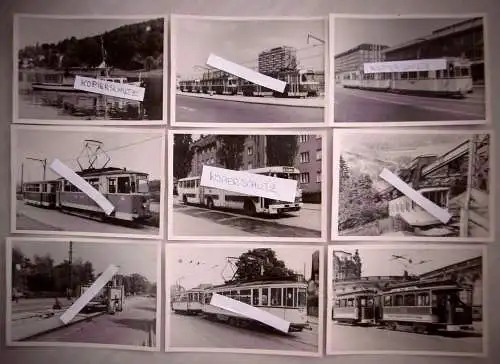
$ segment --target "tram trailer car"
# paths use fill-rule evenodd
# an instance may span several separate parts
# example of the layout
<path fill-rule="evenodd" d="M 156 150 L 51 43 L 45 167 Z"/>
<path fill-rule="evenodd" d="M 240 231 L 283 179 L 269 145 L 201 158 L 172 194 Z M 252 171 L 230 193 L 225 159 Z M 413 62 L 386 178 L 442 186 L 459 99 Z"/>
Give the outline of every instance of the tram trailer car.
<path fill-rule="evenodd" d="M 365 290 L 361 290 L 338 294 L 335 299 L 332 315 L 332 319 L 340 323 L 344 323 L 352 325 L 375 325 L 378 314 L 379 307 L 376 306 L 375 301 L 377 290 L 365 289 Z"/>
<path fill-rule="evenodd" d="M 453 281 L 445 280 L 438 281 L 426 281 L 401 283 L 380 294 L 381 314 L 380 323 L 384 326 L 394 330 L 402 328 L 409 328 L 416 332 L 429 333 L 440 331 L 454 332 L 464 330 L 472 330 L 473 317 L 472 312 L 472 291 L 470 287 L 460 285 Z"/>
<path fill-rule="evenodd" d="M 307 298 L 307 283 L 287 281 L 261 281 L 231 285 L 223 285 L 207 289 L 204 295 L 204 303 L 202 309 L 203 315 L 207 318 L 225 322 L 237 326 L 250 326 L 248 325 L 260 326 L 265 325 L 258 321 L 249 318 L 245 316 L 210 305 L 211 296 L 215 293 L 240 301 L 258 308 L 283 319 L 290 323 L 289 332 L 301 332 L 307 325 L 307 312 L 306 308 Z"/>
<path fill-rule="evenodd" d="M 150 195 L 147 189 L 147 174 L 141 172 L 129 171 L 125 169 L 109 167 L 109 168 L 85 170 L 77 173 L 91 185 L 102 193 L 104 197 L 112 203 L 115 209 L 108 218 L 132 222 L 139 222 L 151 217 L 150 204 Z M 53 181 L 23 183 L 23 199 L 26 204 L 41 206 L 58 209 L 63 212 L 77 212 L 92 216 L 107 218 L 103 210 L 89 197 L 68 181 L 63 178 Z"/>
<path fill-rule="evenodd" d="M 467 93 L 473 92 L 473 88 L 471 72 L 471 62 L 460 58 L 447 57 L 446 60 L 446 70 L 432 71 L 408 72 L 401 72 L 370 74 L 364 74 L 360 71 L 353 71 L 345 72 L 340 75 L 341 83 L 344 88 L 350 88 L 406 94 L 431 95 L 440 96 L 464 98 Z"/>
<path fill-rule="evenodd" d="M 172 300 L 171 305 L 171 309 L 176 313 L 180 313 L 188 315 L 196 315 L 202 312 L 203 301 L 204 293 L 204 289 L 193 289 L 177 294 Z"/>

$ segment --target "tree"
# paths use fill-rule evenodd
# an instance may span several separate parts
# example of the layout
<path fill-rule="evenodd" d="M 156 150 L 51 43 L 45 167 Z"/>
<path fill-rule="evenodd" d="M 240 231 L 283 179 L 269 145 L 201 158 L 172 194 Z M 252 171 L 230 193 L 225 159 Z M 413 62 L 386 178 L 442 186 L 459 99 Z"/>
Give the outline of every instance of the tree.
<path fill-rule="evenodd" d="M 295 159 L 298 151 L 298 147 L 297 136 L 293 135 L 270 135 L 265 137 L 267 138 L 266 146 L 267 164 L 270 166 L 290 166 L 294 165 Z"/>
<path fill-rule="evenodd" d="M 191 147 L 193 142 L 191 134 L 174 134 L 173 159 L 173 173 L 174 177 L 179 179 L 186 177 L 189 173 L 191 169 L 191 162 L 193 154 Z"/>
<path fill-rule="evenodd" d="M 296 280 L 296 274 L 285 266 L 285 263 L 277 258 L 275 251 L 269 248 L 260 248 L 256 249 L 250 250 L 240 255 L 236 264 L 236 271 L 233 279 L 242 282 L 247 282 L 259 280 Z"/>
<path fill-rule="evenodd" d="M 339 168 L 340 186 L 340 190 L 343 190 L 348 181 L 350 177 L 350 173 L 348 164 L 347 163 L 341 155 L 340 158 Z"/>
<path fill-rule="evenodd" d="M 241 135 L 219 135 L 217 138 L 220 144 L 219 148 L 217 148 L 217 158 L 227 169 L 236 170 L 240 168 L 242 161 L 242 153 L 244 149 L 244 144 L 247 136 Z"/>

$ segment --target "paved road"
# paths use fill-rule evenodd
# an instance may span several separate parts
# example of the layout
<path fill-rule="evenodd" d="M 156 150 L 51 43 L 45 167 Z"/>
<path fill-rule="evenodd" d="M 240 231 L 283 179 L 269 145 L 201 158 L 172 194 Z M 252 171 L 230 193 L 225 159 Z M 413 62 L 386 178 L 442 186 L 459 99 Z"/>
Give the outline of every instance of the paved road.
<path fill-rule="evenodd" d="M 21 298 L 16 302 L 12 301 L 11 312 L 14 320 L 18 315 L 23 315 L 29 313 L 35 313 L 52 310 L 52 308 L 55 302 L 55 298 L 37 298 L 29 299 Z M 65 298 L 58 298 L 62 308 L 65 308 L 70 306 L 72 303 Z"/>
<path fill-rule="evenodd" d="M 92 219 L 59 212 L 60 211 L 41 208 L 24 204 L 24 202 L 17 200 L 17 211 L 16 209 L 17 218 L 16 225 L 18 229 L 27 230 L 39 230 L 91 232 L 121 234 L 157 235 L 159 230 L 158 228 L 150 226 L 144 226 L 140 228 L 135 228 L 109 223 L 105 223 Z"/>
<path fill-rule="evenodd" d="M 289 213 L 280 218 L 252 217 L 232 212 L 205 209 L 205 208 L 194 206 L 188 206 L 181 204 L 174 204 L 173 216 L 172 217 L 174 235 L 180 236 L 184 235 L 193 236 L 221 236 L 234 235 L 238 236 L 251 235 L 256 235 L 264 237 L 292 237 L 315 238 L 321 237 L 321 211 L 304 209 L 298 212 Z"/>
<path fill-rule="evenodd" d="M 169 319 L 170 345 L 172 347 L 194 347 L 227 348 L 271 350 L 282 350 L 316 352 L 318 349 L 318 336 L 317 332 L 305 330 L 301 332 L 285 335 L 249 328 L 238 328 L 225 323 L 210 321 L 198 316 L 187 316 L 171 313 Z"/>
<path fill-rule="evenodd" d="M 482 350 L 482 337 L 477 337 L 464 335 L 455 337 L 443 335 L 427 335 L 398 331 L 394 331 L 372 327 L 357 327 L 332 324 L 332 334 L 328 339 L 328 345 L 331 350 L 340 351 L 373 351 L 384 350 L 413 351 L 417 350 L 428 351 L 459 352 L 480 353 Z"/>
<path fill-rule="evenodd" d="M 395 121 L 432 121 L 455 120 L 485 120 L 484 89 L 477 89 L 465 99 L 440 98 L 419 96 L 394 94 L 382 92 L 351 89 L 347 89 L 337 86 L 335 90 L 335 122 L 372 122 Z"/>
<path fill-rule="evenodd" d="M 298 107 L 249 103 L 201 98 L 189 96 L 176 95 L 176 122 L 183 122 L 229 123 L 289 123 L 293 122 L 302 123 L 319 123 L 324 121 L 324 109 L 320 108 Z"/>
<path fill-rule="evenodd" d="M 127 298 L 124 307 L 124 311 L 111 315 L 106 314 L 95 318 L 89 321 L 85 321 L 39 336 L 31 340 L 45 342 L 51 341 L 68 342 L 91 343 L 142 346 L 147 346 L 149 330 L 156 331 L 156 298 L 137 297 Z"/>

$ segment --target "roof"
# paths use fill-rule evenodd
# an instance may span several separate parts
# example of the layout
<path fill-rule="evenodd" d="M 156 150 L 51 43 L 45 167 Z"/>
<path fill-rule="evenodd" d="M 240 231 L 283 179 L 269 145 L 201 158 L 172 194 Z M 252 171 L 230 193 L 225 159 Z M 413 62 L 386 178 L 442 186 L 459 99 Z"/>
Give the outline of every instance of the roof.
<path fill-rule="evenodd" d="M 428 280 L 422 280 L 410 281 L 402 283 L 398 283 L 390 284 L 384 291 L 388 292 L 390 291 L 406 289 L 407 290 L 414 289 L 418 290 L 419 289 L 427 289 L 439 287 L 444 288 L 460 288 L 460 285 L 456 281 L 448 279 L 430 279 Z"/>
<path fill-rule="evenodd" d="M 303 282 L 299 282 L 295 280 L 288 280 L 290 281 L 282 280 L 277 280 L 275 281 L 271 280 L 267 280 L 265 281 L 256 281 L 240 283 L 229 283 L 218 285 L 216 285 L 212 287 L 213 289 L 220 288 L 241 288 L 254 286 L 259 285 L 291 285 L 289 284 L 304 286 L 302 287 L 307 288 L 307 283 Z"/>
<path fill-rule="evenodd" d="M 76 172 L 76 174 L 83 177 L 96 176 L 106 175 L 123 174 L 136 174 L 146 176 L 149 174 L 142 172 L 125 169 L 127 168 L 106 167 L 108 168 L 93 169 L 89 169 L 81 171 Z"/>

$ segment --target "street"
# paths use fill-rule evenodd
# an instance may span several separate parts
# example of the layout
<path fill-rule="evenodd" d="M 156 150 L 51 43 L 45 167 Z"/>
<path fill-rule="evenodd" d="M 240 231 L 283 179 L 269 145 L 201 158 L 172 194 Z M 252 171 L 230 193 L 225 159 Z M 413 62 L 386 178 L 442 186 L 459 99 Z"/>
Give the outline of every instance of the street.
<path fill-rule="evenodd" d="M 139 296 L 127 298 L 124 304 L 124 310 L 113 315 L 106 314 L 93 318 L 88 321 L 84 321 L 44 334 L 38 336 L 29 341 L 45 342 L 49 341 L 70 342 L 141 346 L 151 346 L 151 340 L 148 335 L 153 332 L 153 343 L 156 330 L 156 298 L 142 297 Z"/>
<path fill-rule="evenodd" d="M 196 348 L 197 347 L 251 349 L 268 350 L 286 350 L 316 352 L 318 349 L 318 336 L 317 327 L 313 330 L 303 330 L 302 332 L 292 333 L 287 335 L 249 328 L 243 328 L 235 327 L 223 322 L 210 321 L 204 318 L 197 316 L 186 316 L 174 313 L 170 313 L 169 320 L 170 322 L 166 332 L 170 334 L 170 346 L 175 348 L 184 347 Z"/>
<path fill-rule="evenodd" d="M 288 237 L 321 238 L 321 212 L 320 205 L 302 209 L 298 212 L 290 212 L 279 218 L 265 217 L 251 217 L 231 211 L 210 210 L 202 207 L 174 203 L 172 221 L 174 235 L 179 236 L 185 235 L 192 236 L 246 236 L 275 237 Z"/>
<path fill-rule="evenodd" d="M 473 94 L 468 94 L 465 99 L 442 98 L 396 94 L 383 92 L 343 88 L 336 84 L 334 101 L 335 122 L 364 122 L 419 121 L 470 120 L 485 120 L 485 101 L 484 88 L 475 88 Z"/>
<path fill-rule="evenodd" d="M 330 323 L 331 327 L 331 334 L 328 338 L 328 347 L 332 351 L 429 351 L 450 352 L 481 353 L 483 340 L 477 334 L 459 335 L 455 336 L 443 334 L 431 335 L 426 335 L 409 332 L 387 330 L 375 327 L 361 327 L 342 325 Z"/>
<path fill-rule="evenodd" d="M 29 299 L 21 298 L 16 302 L 12 301 L 11 312 L 13 320 L 21 319 L 23 317 L 31 316 L 38 313 L 42 313 L 52 309 L 56 299 L 50 298 L 37 298 Z M 72 303 L 65 298 L 59 299 L 62 309 L 69 307 Z"/>
<path fill-rule="evenodd" d="M 106 223 L 83 217 L 60 212 L 61 211 L 42 208 L 34 206 L 26 205 L 23 201 L 17 200 L 16 219 L 16 226 L 18 230 L 67 231 L 92 232 L 104 233 L 121 234 L 152 235 L 157 235 L 159 230 L 158 228 L 151 226 L 143 226 L 140 228 L 134 228 L 116 224 Z"/>
<path fill-rule="evenodd" d="M 226 100 L 201 98 L 192 96 L 176 95 L 176 122 L 235 123 L 260 123 L 264 124 L 275 123 L 320 123 L 324 122 L 324 108 L 276 105 L 239 102 Z"/>

